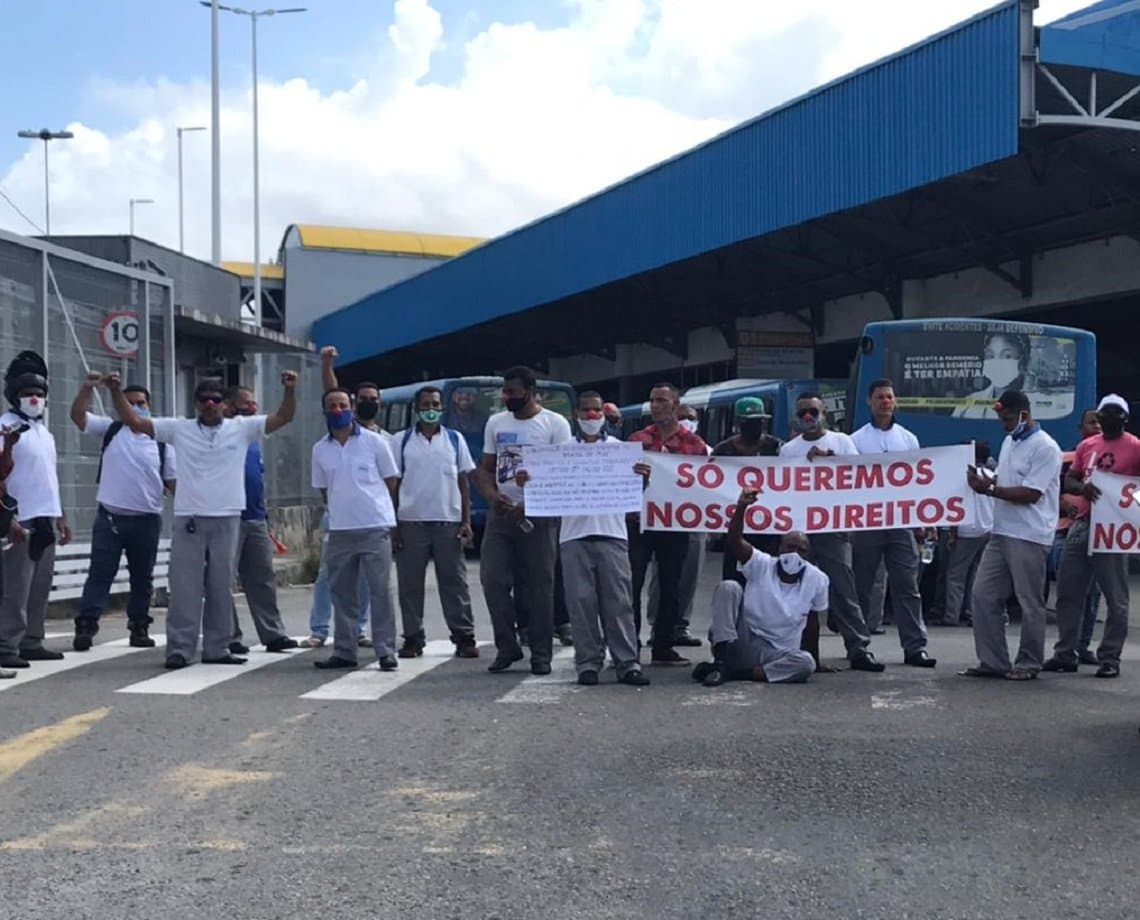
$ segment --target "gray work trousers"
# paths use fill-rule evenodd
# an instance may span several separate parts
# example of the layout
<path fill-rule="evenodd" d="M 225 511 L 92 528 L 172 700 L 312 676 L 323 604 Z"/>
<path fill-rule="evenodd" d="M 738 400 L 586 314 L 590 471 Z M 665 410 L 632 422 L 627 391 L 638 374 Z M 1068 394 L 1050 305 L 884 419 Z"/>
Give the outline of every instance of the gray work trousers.
<path fill-rule="evenodd" d="M 693 605 L 706 553 L 707 533 L 690 534 L 689 548 L 682 566 L 678 588 L 678 608 L 676 632 L 680 634 L 689 631 Z M 647 615 L 651 627 L 655 624 L 660 598 L 660 590 L 658 574 L 659 560 L 654 560 L 650 582 Z"/>
<path fill-rule="evenodd" d="M 983 552 L 975 578 L 972 595 L 974 641 L 979 664 L 983 669 L 1005 673 L 1011 670 L 1009 651 L 1005 631 L 1005 608 L 1007 599 L 1015 594 L 1022 611 L 1019 649 L 1013 666 L 1032 672 L 1040 670 L 1044 657 L 1046 626 L 1046 613 L 1042 592 L 1049 546 L 994 533 L 990 538 Z"/>
<path fill-rule="evenodd" d="M 273 562 L 275 547 L 269 538 L 266 520 L 252 521 L 242 520 L 240 524 L 236 557 L 237 576 L 243 590 L 259 640 L 264 645 L 268 646 L 271 641 L 287 637 L 277 601 L 277 585 Z M 233 607 L 233 638 L 238 641 L 243 637 L 235 600 Z"/>
<path fill-rule="evenodd" d="M 836 624 L 844 642 L 848 659 L 853 660 L 866 654 L 870 643 L 870 635 L 860 607 L 852 566 L 852 547 L 847 533 L 813 534 L 810 539 L 813 561 L 829 577 L 829 611 Z"/>
<path fill-rule="evenodd" d="M 1090 530 L 1088 518 L 1072 522 L 1062 552 L 1057 581 L 1057 616 L 1059 636 L 1053 651 L 1056 658 L 1068 662 L 1075 661 L 1090 586 L 1094 579 L 1104 598 L 1106 606 L 1104 634 L 1097 652 L 1098 661 L 1119 665 L 1128 630 L 1129 609 L 1128 554 L 1088 553 L 1088 543 Z"/>
<path fill-rule="evenodd" d="M 367 583 L 369 601 L 371 605 L 371 632 L 376 660 L 395 655 L 396 635 L 394 607 L 390 584 L 392 553 L 389 529 L 381 527 L 360 529 L 329 531 L 327 553 L 334 617 L 334 637 L 333 656 L 344 660 L 357 661 L 358 624 L 362 610 L 360 584 L 362 579 Z"/>
<path fill-rule="evenodd" d="M 885 564 L 880 564 L 876 572 L 874 583 L 866 605 L 861 604 L 865 621 L 869 630 L 879 629 L 883 626 L 887 583 L 887 574 Z"/>
<path fill-rule="evenodd" d="M 607 646 L 614 662 L 618 678 L 640 669 L 632 602 L 632 580 L 627 541 L 609 538 L 569 540 L 561 544 L 561 552 L 564 592 L 574 639 L 575 663 L 578 671 L 601 671 Z"/>
<path fill-rule="evenodd" d="M 3 597 L 0 603 L 0 654 L 15 655 L 20 651 L 41 648 L 43 643 L 45 615 L 52 583 L 56 550 L 54 543 L 47 547 L 38 561 L 33 561 L 29 556 L 29 547 L 27 541 L 7 547 L 3 554 Z"/>
<path fill-rule="evenodd" d="M 809 652 L 798 649 L 779 649 L 752 631 L 744 620 L 743 601 L 745 588 L 733 580 L 721 581 L 714 591 L 712 602 L 712 620 L 709 636 L 711 644 L 729 643 L 725 662 L 732 671 L 762 668 L 768 683 L 802 683 L 807 681 L 815 671 L 815 660 Z"/>
<path fill-rule="evenodd" d="M 958 537 L 950 547 L 946 563 L 945 598 L 942 622 L 947 625 L 956 625 L 964 619 L 972 619 L 972 588 L 979 561 L 989 539 L 988 535 L 973 537 Z"/>
<path fill-rule="evenodd" d="M 911 655 L 926 648 L 927 636 L 922 614 L 922 601 L 918 586 L 920 558 L 914 536 L 910 531 L 902 529 L 865 531 L 852 534 L 852 565 L 861 609 L 869 609 L 879 562 L 885 563 L 893 617 L 904 654 Z"/>
<path fill-rule="evenodd" d="M 189 661 L 195 653 L 201 633 L 203 658 L 219 658 L 227 655 L 233 628 L 233 588 L 235 559 L 240 522 L 240 515 L 221 517 L 176 516 L 173 525 L 168 579 L 169 603 L 166 626 L 166 656 L 180 655 Z"/>
<path fill-rule="evenodd" d="M 493 628 L 497 652 L 501 655 L 516 655 L 521 653 L 515 628 L 515 593 L 521 588 L 525 593 L 531 664 L 550 663 L 552 654 L 555 566 L 557 555 L 560 518 L 532 518 L 533 530 L 528 533 L 522 531 L 513 517 L 492 512 L 487 517 L 481 553 L 481 581 Z M 515 563 L 524 567 L 526 577 L 523 585 L 515 584 Z"/>
<path fill-rule="evenodd" d="M 405 522 L 400 523 L 401 547 L 395 557 L 398 576 L 398 594 L 405 639 L 424 641 L 424 625 L 425 577 L 429 558 L 433 561 L 444 618 L 453 640 L 474 638 L 474 622 L 467 581 L 467 570 L 463 545 L 459 538 L 460 524 L 447 522 Z"/>

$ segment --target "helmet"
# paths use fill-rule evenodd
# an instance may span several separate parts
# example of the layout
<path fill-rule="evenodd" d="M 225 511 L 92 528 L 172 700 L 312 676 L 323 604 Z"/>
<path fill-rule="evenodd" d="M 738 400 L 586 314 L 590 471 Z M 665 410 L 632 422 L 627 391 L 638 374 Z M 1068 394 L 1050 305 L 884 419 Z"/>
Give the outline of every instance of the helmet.
<path fill-rule="evenodd" d="M 16 405 L 20 391 L 30 387 L 38 387 L 43 389 L 46 397 L 48 390 L 47 367 L 42 357 L 34 351 L 27 350 L 19 353 L 10 363 L 5 376 L 4 395 L 12 405 Z"/>

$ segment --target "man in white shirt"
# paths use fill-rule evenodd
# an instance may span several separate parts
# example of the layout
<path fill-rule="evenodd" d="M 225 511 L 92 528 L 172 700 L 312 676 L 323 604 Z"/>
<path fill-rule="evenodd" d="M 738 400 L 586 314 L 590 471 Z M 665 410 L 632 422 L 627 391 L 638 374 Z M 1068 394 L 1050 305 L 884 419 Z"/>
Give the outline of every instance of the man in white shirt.
<path fill-rule="evenodd" d="M 865 617 L 871 606 L 876 577 L 880 563 L 885 563 L 890 598 L 905 664 L 916 667 L 934 667 L 937 661 L 926 653 L 927 635 L 923 620 L 922 601 L 918 586 L 920 557 L 914 534 L 906 529 L 862 531 L 852 534 L 852 564 L 860 605 Z M 892 382 L 882 377 L 869 385 L 868 398 L 872 420 L 853 434 L 852 439 L 861 455 L 920 450 L 918 439 L 895 420 L 895 395 Z"/>
<path fill-rule="evenodd" d="M 202 663 L 241 665 L 247 660 L 230 654 L 228 647 L 232 634 L 234 569 L 242 510 L 246 508 L 245 467 L 248 445 L 288 424 L 295 414 L 297 374 L 286 370 L 282 375 L 283 401 L 274 414 L 226 418 L 224 412 L 224 388 L 220 380 L 204 380 L 195 388 L 196 419 L 139 417 L 125 397 L 116 373 L 105 378 L 119 416 L 131 430 L 174 445 L 178 455 L 180 471 L 174 504 L 174 522 L 170 555 L 169 602 L 166 627 L 166 668 L 174 670 L 186 667 L 197 650 L 198 638 L 202 635 Z"/>
<path fill-rule="evenodd" d="M 487 422 L 484 434 L 484 452 L 474 479 L 490 508 L 482 545 L 481 580 L 494 631 L 497 655 L 489 670 L 493 673 L 504 671 L 523 657 L 515 627 L 514 594 L 521 586 L 529 593 L 527 608 L 532 674 L 543 675 L 551 672 L 555 571 L 558 543 L 559 518 L 526 518 L 522 489 L 514 479 L 522 464 L 522 447 L 566 443 L 573 437 L 567 419 L 536 404 L 536 381 L 532 370 L 518 366 L 504 373 L 503 398 L 507 410 L 493 415 Z M 523 586 L 515 582 L 515 563 L 524 566 L 528 575 Z"/>
<path fill-rule="evenodd" d="M 814 535 L 811 539 L 815 562 L 828 578 L 830 607 L 829 615 L 843 639 L 851 669 L 882 673 L 884 667 L 869 650 L 870 636 L 859 602 L 852 565 L 852 552 L 849 536 L 845 533 L 823 533 Z M 849 436 L 825 429 L 826 414 L 821 396 L 814 393 L 803 393 L 797 400 L 793 425 L 799 434 L 780 448 L 780 456 L 813 460 L 818 457 L 858 455 L 858 449 Z"/>
<path fill-rule="evenodd" d="M 367 581 L 371 606 L 372 645 L 381 671 L 396 670 L 394 607 L 390 587 L 392 560 L 392 532 L 396 527 L 398 470 L 386 438 L 361 426 L 354 418 L 351 397 L 345 389 L 334 389 L 323 394 L 322 405 L 329 434 L 312 446 L 312 486 L 322 491 L 330 519 L 327 558 L 334 613 L 334 648 L 330 658 L 313 663 L 320 669 L 357 668 L 357 626 L 361 605 L 359 585 L 362 579 Z"/>
<path fill-rule="evenodd" d="M 75 621 L 74 650 L 89 651 L 99 630 L 99 622 L 124 553 L 127 561 L 130 583 L 127 613 L 130 646 L 148 648 L 156 645 L 148 632 L 151 621 L 149 610 L 153 594 L 153 573 L 161 534 L 165 491 L 175 489 L 176 471 L 175 448 L 131 431 L 123 422 L 90 413 L 93 392 L 102 379 L 102 373 L 88 373 L 73 401 L 69 417 L 81 432 L 101 439 L 102 448 L 97 477 L 97 508 L 92 530 L 89 568 Z M 150 392 L 140 384 L 123 387 L 123 395 L 139 416 L 150 417 Z"/>
<path fill-rule="evenodd" d="M 478 658 L 464 549 L 472 538 L 469 474 L 476 468 L 465 439 L 459 432 L 441 426 L 442 393 L 437 387 L 421 387 L 413 401 L 419 421 L 410 429 L 392 436 L 401 478 L 398 493 L 399 548 L 396 557 L 399 600 L 405 640 L 397 656 L 409 659 L 423 654 L 426 638 L 424 627 L 425 576 L 429 558 L 433 560 L 443 614 L 458 657 Z"/>
<path fill-rule="evenodd" d="M 777 558 L 758 550 L 743 538 L 745 510 L 757 500 L 758 492 L 746 489 L 738 498 L 728 531 L 726 551 L 733 555 L 746 582 L 743 587 L 736 580 L 724 580 L 715 588 L 712 604 L 712 622 L 709 636 L 715 660 L 695 667 L 692 677 L 712 688 L 730 680 L 748 680 L 775 683 L 804 683 L 816 671 L 818 658 L 819 614 L 827 612 L 829 601 L 829 580 L 823 571 L 808 561 L 811 549 L 807 536 L 799 531 L 782 535 Z"/>
<path fill-rule="evenodd" d="M 941 621 L 935 621 L 935 625 L 947 626 L 972 625 L 972 588 L 979 562 L 993 527 L 994 500 L 988 495 L 970 492 L 974 505 L 974 524 L 951 527 L 946 566 L 944 611 Z M 996 478 L 987 465 L 991 459 L 988 445 L 983 442 L 975 442 L 975 466 L 979 474 L 988 479 Z"/>
<path fill-rule="evenodd" d="M 1006 436 L 1000 453 L 996 481 L 983 476 L 972 467 L 967 468 L 967 483 L 977 493 L 995 499 L 992 534 L 979 563 L 972 594 L 974 640 L 979 664 L 962 672 L 965 676 L 1034 680 L 1044 661 L 1046 620 L 1043 592 L 1047 559 L 1058 517 L 1062 455 L 1057 443 L 1032 419 L 1030 399 L 1020 391 L 1005 391 L 995 408 Z M 1005 633 L 1004 610 L 1011 583 L 1022 612 L 1019 650 L 1012 667 Z"/>
<path fill-rule="evenodd" d="M 0 668 L 29 668 L 29 661 L 60 660 L 63 654 L 43 648 L 44 624 L 53 575 L 56 543 L 67 545 L 72 535 L 61 506 L 55 441 L 44 419 L 48 391 L 47 366 L 36 352 L 22 351 L 10 364 L 5 380 L 5 395 L 13 408 L 0 417 L 0 428 L 25 428 L 12 450 L 13 468 L 6 481 L 7 494 L 18 504 L 17 518 L 11 522 L 8 535 L 11 544 L 3 552 L 3 599 L 0 603 Z"/>

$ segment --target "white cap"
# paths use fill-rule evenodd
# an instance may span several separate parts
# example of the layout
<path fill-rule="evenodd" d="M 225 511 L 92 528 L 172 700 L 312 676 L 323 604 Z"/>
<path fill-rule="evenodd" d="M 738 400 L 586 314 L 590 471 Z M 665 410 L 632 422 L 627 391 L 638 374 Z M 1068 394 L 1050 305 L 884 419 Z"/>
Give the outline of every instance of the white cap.
<path fill-rule="evenodd" d="M 1098 412 L 1103 410 L 1109 406 L 1114 406 L 1122 410 L 1124 414 L 1130 416 L 1129 405 L 1127 401 L 1122 397 L 1116 394 L 1110 394 L 1103 397 L 1100 401 L 1097 408 Z"/>

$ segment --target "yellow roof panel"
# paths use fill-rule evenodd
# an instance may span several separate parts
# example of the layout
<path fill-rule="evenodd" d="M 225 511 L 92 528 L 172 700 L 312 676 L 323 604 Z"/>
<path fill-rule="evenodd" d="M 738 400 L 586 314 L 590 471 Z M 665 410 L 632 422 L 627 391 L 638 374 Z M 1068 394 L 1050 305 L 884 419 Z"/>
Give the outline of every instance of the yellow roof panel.
<path fill-rule="evenodd" d="M 361 229 L 313 225 L 295 225 L 302 246 L 306 248 L 327 249 L 373 253 L 385 253 L 445 257 L 457 256 L 485 242 L 483 238 L 373 229 Z"/>
<path fill-rule="evenodd" d="M 226 261 L 220 267 L 243 278 L 253 279 L 254 275 L 254 262 Z M 261 274 L 263 279 L 283 280 L 285 276 L 284 266 L 276 264 L 261 264 Z"/>

